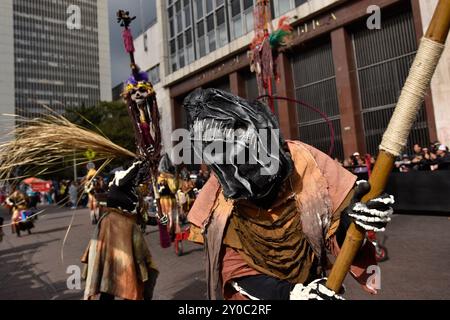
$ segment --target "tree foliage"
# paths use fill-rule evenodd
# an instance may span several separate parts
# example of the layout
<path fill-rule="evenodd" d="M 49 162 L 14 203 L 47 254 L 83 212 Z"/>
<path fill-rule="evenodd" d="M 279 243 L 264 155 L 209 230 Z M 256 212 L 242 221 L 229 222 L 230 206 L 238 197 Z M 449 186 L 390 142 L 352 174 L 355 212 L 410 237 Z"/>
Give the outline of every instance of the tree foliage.
<path fill-rule="evenodd" d="M 135 151 L 136 150 L 134 133 L 131 121 L 128 114 L 127 108 L 124 102 L 120 101 L 116 101 L 112 102 L 100 102 L 95 106 L 88 107 L 84 106 L 67 110 L 65 115 L 68 120 L 81 126 L 105 136 L 116 144 L 131 151 Z M 118 167 L 123 165 L 125 159 L 116 159 L 105 171 Z"/>
<path fill-rule="evenodd" d="M 94 106 L 88 107 L 84 106 L 74 109 L 67 110 L 66 116 L 70 121 L 90 130 L 94 131 L 105 136 L 115 143 L 133 152 L 135 148 L 135 140 L 132 125 L 128 113 L 126 105 L 120 101 L 114 102 L 101 102 Z"/>

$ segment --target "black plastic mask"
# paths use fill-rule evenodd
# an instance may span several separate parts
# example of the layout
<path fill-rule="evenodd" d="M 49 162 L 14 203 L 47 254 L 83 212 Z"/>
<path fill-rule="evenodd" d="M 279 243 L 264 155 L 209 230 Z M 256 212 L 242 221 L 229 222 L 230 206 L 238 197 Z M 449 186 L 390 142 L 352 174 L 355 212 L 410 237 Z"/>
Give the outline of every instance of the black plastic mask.
<path fill-rule="evenodd" d="M 108 193 L 107 202 L 108 207 L 127 211 L 131 213 L 135 213 L 137 209 L 139 201 L 138 186 L 141 184 L 146 182 L 150 177 L 150 170 L 149 163 L 146 161 L 137 160 L 126 170 L 116 172 L 114 178 L 110 184 Z"/>
<path fill-rule="evenodd" d="M 225 197 L 233 199 L 243 199 L 254 200 L 265 199 L 276 191 L 292 170 L 293 165 L 290 156 L 284 149 L 285 142 L 279 133 L 279 126 L 275 117 L 266 105 L 258 101 L 250 102 L 226 92 L 215 89 L 193 91 L 183 102 L 188 115 L 188 123 L 191 135 L 191 142 L 197 156 L 201 156 L 203 160 L 216 175 L 223 189 Z M 213 146 L 217 146 L 222 143 L 224 149 L 218 152 Z M 230 146 L 234 146 L 233 152 L 228 152 Z M 215 152 L 210 152 L 212 148 Z"/>

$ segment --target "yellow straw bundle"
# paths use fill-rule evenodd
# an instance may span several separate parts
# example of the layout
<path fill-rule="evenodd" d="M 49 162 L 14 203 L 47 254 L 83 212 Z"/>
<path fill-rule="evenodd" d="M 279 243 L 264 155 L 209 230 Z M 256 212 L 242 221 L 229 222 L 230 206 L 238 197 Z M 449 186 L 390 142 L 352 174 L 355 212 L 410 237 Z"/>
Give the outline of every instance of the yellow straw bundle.
<path fill-rule="evenodd" d="M 93 150 L 96 154 L 96 160 L 110 161 L 115 158 L 120 157 L 135 157 L 136 155 L 132 152 L 115 144 L 106 137 L 97 133 L 81 127 L 71 122 L 62 116 L 53 114 L 41 118 L 29 119 L 19 119 L 19 124 L 7 135 L 8 141 L 0 143 L 0 181 L 18 178 L 13 176 L 17 167 L 32 168 L 41 170 L 40 174 L 44 173 L 48 173 L 49 168 L 53 168 L 62 164 L 65 159 L 76 159 L 79 165 L 88 162 L 83 155 L 87 150 Z"/>

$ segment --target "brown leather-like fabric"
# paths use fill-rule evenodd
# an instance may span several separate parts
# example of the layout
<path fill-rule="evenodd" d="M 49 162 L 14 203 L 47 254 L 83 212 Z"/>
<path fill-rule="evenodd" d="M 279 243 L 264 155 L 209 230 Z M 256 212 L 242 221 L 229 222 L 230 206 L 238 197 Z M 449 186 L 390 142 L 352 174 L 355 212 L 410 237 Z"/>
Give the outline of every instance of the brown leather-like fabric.
<path fill-rule="evenodd" d="M 314 254 L 312 249 L 304 235 L 301 231 L 301 223 L 300 216 L 297 211 L 297 206 L 294 198 L 292 198 L 281 205 L 275 208 L 271 211 L 260 210 L 248 203 L 244 204 L 240 203 L 236 206 L 235 213 L 231 218 L 228 230 L 234 229 L 237 234 L 242 246 L 242 256 L 249 266 L 262 273 L 282 280 L 286 280 L 295 283 L 303 283 L 308 279 L 313 262 Z"/>
<path fill-rule="evenodd" d="M 108 208 L 106 214 L 100 221 L 96 234 L 90 242 L 89 246 L 82 258 L 82 262 L 88 264 L 86 278 L 85 299 L 92 299 L 101 293 L 106 293 L 122 299 L 131 300 L 140 300 L 144 299 L 144 286 L 147 281 L 155 278 L 158 273 L 142 234 L 137 225 L 135 216 L 129 216 L 116 209 Z"/>
<path fill-rule="evenodd" d="M 272 275 L 278 278 L 301 282 L 307 279 L 321 255 L 325 259 L 324 250 L 332 239 L 336 225 L 339 220 L 339 208 L 353 187 L 357 178 L 326 155 L 310 146 L 294 141 L 289 141 L 288 145 L 296 169 L 289 179 L 290 189 L 281 194 L 276 204 L 266 212 L 253 208 L 243 201 L 233 201 L 224 199 L 217 179 L 213 176 L 206 184 L 188 216 L 189 221 L 201 230 L 205 244 L 209 298 L 216 299 L 215 291 L 219 287 L 226 288 L 227 282 L 244 274 L 256 272 Z M 235 254 L 230 258 L 228 248 L 233 248 Z"/>

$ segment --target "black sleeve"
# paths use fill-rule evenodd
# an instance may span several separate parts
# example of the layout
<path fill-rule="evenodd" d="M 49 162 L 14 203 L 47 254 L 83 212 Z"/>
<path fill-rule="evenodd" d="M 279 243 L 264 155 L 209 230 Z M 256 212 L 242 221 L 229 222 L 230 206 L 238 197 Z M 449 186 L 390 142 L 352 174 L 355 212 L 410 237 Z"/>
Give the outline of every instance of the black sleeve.
<path fill-rule="evenodd" d="M 351 218 L 348 215 L 347 210 L 342 210 L 338 228 L 337 229 L 335 234 L 337 243 L 339 247 L 340 248 L 341 248 L 345 240 L 347 233 L 347 231 L 350 226 L 352 222 Z"/>
<path fill-rule="evenodd" d="M 265 275 L 259 275 L 253 276 L 245 277 L 235 281 L 246 293 L 261 300 L 290 300 L 290 293 L 293 289 L 294 285 L 286 281 L 281 280 Z"/>

